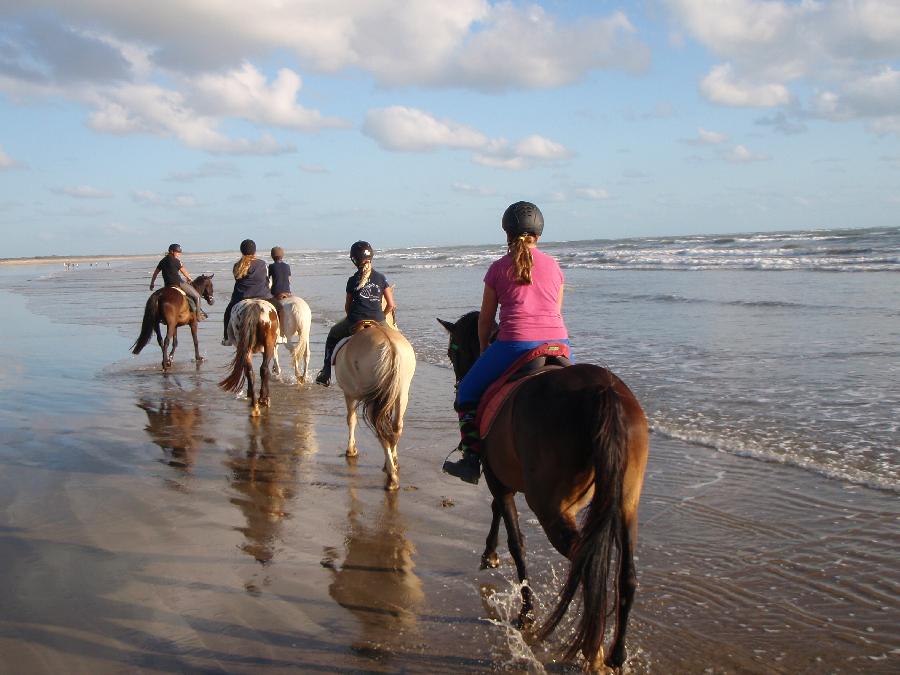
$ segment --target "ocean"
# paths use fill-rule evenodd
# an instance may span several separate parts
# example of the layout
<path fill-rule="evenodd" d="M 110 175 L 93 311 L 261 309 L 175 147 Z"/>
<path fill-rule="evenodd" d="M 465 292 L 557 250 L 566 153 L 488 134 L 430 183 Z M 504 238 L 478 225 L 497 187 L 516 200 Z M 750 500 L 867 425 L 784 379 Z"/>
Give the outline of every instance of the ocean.
<path fill-rule="evenodd" d="M 394 285 L 399 324 L 419 359 L 400 449 L 400 492 L 383 492 L 382 453 L 366 428 L 359 429 L 360 459 L 345 460 L 344 400 L 337 387 L 298 386 L 290 373 L 272 387 L 272 408 L 251 421 L 247 401 L 216 388 L 234 351 L 219 344 L 236 252 L 186 253 L 183 259 L 190 274 L 215 273 L 216 301 L 199 330 L 203 363 L 194 363 L 189 331 L 182 327 L 173 371 L 162 375 L 155 343 L 131 356 L 157 256 L 0 266 L 0 307 L 5 313 L 0 350 L 0 549 L 6 572 L 0 580 L 0 662 L 15 672 L 423 672 L 577 672 L 558 662 L 558 638 L 537 646 L 508 621 L 518 612 L 515 570 L 502 545 L 499 570 L 477 569 L 490 517 L 488 492 L 442 475 L 438 467 L 457 440 L 446 332 L 435 319 L 453 320 L 480 305 L 483 274 L 503 245 L 380 249 L 374 235 L 376 268 Z M 886 673 L 900 670 L 898 536 L 900 470 L 900 228 L 809 231 L 540 243 L 562 265 L 566 276 L 564 315 L 577 361 L 606 364 L 632 388 L 648 414 L 653 434 L 641 505 L 637 561 L 639 586 L 629 634 L 626 673 Z M 327 328 L 342 317 L 345 281 L 353 270 L 345 250 L 286 251 L 294 290 L 312 307 L 313 374 L 318 370 Z M 539 617 L 552 603 L 567 568 L 522 500 L 518 501 Z M 248 231 L 263 250 L 274 244 L 261 232 Z"/>

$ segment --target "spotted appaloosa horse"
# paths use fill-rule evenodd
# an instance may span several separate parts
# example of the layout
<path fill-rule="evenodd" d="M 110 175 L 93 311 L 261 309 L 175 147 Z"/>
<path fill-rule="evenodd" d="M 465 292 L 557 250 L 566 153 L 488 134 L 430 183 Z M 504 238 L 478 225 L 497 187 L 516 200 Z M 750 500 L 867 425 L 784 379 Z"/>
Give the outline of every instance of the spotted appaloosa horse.
<path fill-rule="evenodd" d="M 351 458 L 359 454 L 355 443 L 356 407 L 362 405 L 364 418 L 375 433 L 383 449 L 385 457 L 384 471 L 387 475 L 385 489 L 390 491 L 399 489 L 397 448 L 403 427 L 403 421 L 408 401 L 409 390 L 416 366 L 416 357 L 411 345 L 399 330 L 376 323 L 354 334 L 335 354 L 334 370 L 336 379 L 344 394 L 347 412 L 348 440 L 346 455 Z"/>
<path fill-rule="evenodd" d="M 493 516 L 482 560 L 482 568 L 499 566 L 496 550 L 499 522 L 502 516 L 508 533 L 509 546 L 521 583 L 528 578 L 514 495 L 521 491 L 553 546 L 572 563 L 556 607 L 537 632 L 540 639 L 546 638 L 560 623 L 580 587 L 583 611 L 573 637 L 567 643 L 566 658 L 574 658 L 580 651 L 591 670 L 622 666 L 626 657 L 624 638 L 637 583 L 633 555 L 637 539 L 637 512 L 647 458 L 649 431 L 646 416 L 631 390 L 609 370 L 595 365 L 581 364 L 549 370 L 524 382 L 503 405 L 481 446 L 485 479 L 493 497 Z M 455 324 L 438 319 L 451 335 L 448 353 L 458 383 L 479 356 L 478 311 L 462 316 Z M 532 591 L 523 582 L 521 622 L 528 622 L 532 609 Z M 603 641 L 608 617 L 612 617 L 613 631 L 608 656 L 604 659 Z M 580 529 L 575 517 L 586 508 Z M 612 598 L 607 591 L 608 580 L 612 588 Z"/>
<path fill-rule="evenodd" d="M 287 341 L 286 346 L 290 353 L 296 379 L 298 384 L 305 383 L 310 361 L 310 350 L 309 346 L 311 319 L 311 312 L 307 303 L 301 298 L 297 296 L 290 296 L 282 300 L 283 311 L 282 315 L 283 321 L 281 330 Z M 278 351 L 276 346 L 273 371 L 276 375 L 280 373 L 280 365 L 278 359 Z M 301 359 L 305 362 L 301 375 L 300 364 Z M 298 338 L 296 342 L 291 342 L 294 335 Z"/>
<path fill-rule="evenodd" d="M 235 349 L 235 355 L 230 365 L 231 373 L 218 384 L 222 389 L 236 393 L 240 391 L 245 380 L 248 384 L 247 395 L 250 401 L 252 418 L 260 415 L 260 405 L 268 407 L 270 403 L 269 394 L 269 379 L 279 331 L 279 321 L 275 307 L 267 301 L 259 299 L 247 299 L 239 302 L 233 307 L 228 326 L 228 336 Z M 258 352 L 263 352 L 263 360 L 260 370 L 260 385 L 258 398 L 255 391 L 255 380 L 253 372 L 252 355 Z"/>
<path fill-rule="evenodd" d="M 196 313 L 192 310 L 184 292 L 174 287 L 163 287 L 152 294 L 147 301 L 140 334 L 131 349 L 133 354 L 139 354 L 147 344 L 154 330 L 162 352 L 162 368 L 165 372 L 171 367 L 177 343 L 177 327 L 190 324 L 195 352 L 195 359 L 198 363 L 204 360 L 199 352 L 198 339 L 198 323 Z M 193 279 L 192 284 L 199 294 L 210 305 L 214 304 L 214 296 L 212 280 L 214 274 L 199 276 Z M 159 323 L 166 323 L 166 334 L 164 340 L 161 334 Z M 167 353 L 171 342 L 171 351 Z"/>

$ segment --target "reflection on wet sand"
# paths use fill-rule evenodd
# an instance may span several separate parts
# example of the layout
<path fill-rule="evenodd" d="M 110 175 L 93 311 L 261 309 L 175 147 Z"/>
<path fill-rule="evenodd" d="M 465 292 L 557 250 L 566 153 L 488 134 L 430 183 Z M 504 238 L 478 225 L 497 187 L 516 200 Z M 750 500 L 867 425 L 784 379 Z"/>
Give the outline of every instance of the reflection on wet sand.
<path fill-rule="evenodd" d="M 199 442 L 199 426 L 202 421 L 202 411 L 197 405 L 186 405 L 172 398 L 162 397 L 156 406 L 149 398 L 142 398 L 136 405 L 146 412 L 148 420 L 145 429 L 153 442 L 162 449 L 166 458 L 166 463 L 175 468 L 188 471 L 195 461 Z"/>
<path fill-rule="evenodd" d="M 225 463 L 231 471 L 231 486 L 238 494 L 229 500 L 242 511 L 246 521 L 246 527 L 239 528 L 246 540 L 241 549 L 264 565 L 273 560 L 283 520 L 290 517 L 290 504 L 296 496 L 298 466 L 303 458 L 316 452 L 318 448 L 312 423 L 301 420 L 292 426 L 278 425 L 268 416 L 249 420 L 249 446 L 246 452 L 231 451 Z"/>
<path fill-rule="evenodd" d="M 421 580 L 414 572 L 414 546 L 406 536 L 407 527 L 398 508 L 399 494 L 392 492 L 384 494 L 381 509 L 371 526 L 364 525 L 360 517 L 363 505 L 356 495 L 355 475 L 351 475 L 349 492 L 350 500 L 344 559 L 338 564 L 339 551 L 327 546 L 322 564 L 332 570 L 333 580 L 329 587 L 330 594 L 336 602 L 353 613 L 361 625 L 361 634 L 353 647 L 360 651 L 389 651 L 398 645 L 398 638 L 416 630 L 417 615 L 423 603 L 424 593 Z"/>

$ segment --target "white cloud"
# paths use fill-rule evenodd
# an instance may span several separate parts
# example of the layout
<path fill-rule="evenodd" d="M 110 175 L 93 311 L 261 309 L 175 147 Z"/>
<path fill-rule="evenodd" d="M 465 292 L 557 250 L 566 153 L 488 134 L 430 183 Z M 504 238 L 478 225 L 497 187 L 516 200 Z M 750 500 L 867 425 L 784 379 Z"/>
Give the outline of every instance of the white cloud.
<path fill-rule="evenodd" d="M 724 142 L 729 138 L 726 134 L 719 132 L 703 129 L 705 128 L 699 127 L 697 136 L 695 138 L 683 139 L 683 142 L 689 145 L 699 146 L 702 145 L 717 145 Z"/>
<path fill-rule="evenodd" d="M 292 2 L 220 3 L 203 0 L 184 0 L 179 3 L 131 0 L 126 11 L 117 3 L 32 0 L 29 4 L 36 9 L 48 9 L 76 26 L 87 25 L 121 40 L 149 47 L 154 65 L 187 73 L 228 70 L 243 62 L 279 51 L 293 51 L 303 69 L 327 73 L 356 68 L 370 73 L 378 83 L 390 86 L 457 86 L 496 90 L 514 87 L 553 87 L 577 81 L 594 69 L 642 70 L 649 62 L 649 50 L 634 38 L 635 28 L 622 11 L 603 17 L 583 16 L 561 19 L 535 4 L 473 0 L 367 0 L 296 0 Z"/>
<path fill-rule="evenodd" d="M 777 83 L 759 84 L 750 82 L 746 80 L 736 80 L 733 75 L 731 64 L 722 64 L 715 67 L 700 83 L 700 92 L 712 102 L 734 107 L 772 107 L 786 104 L 790 102 L 790 93 L 786 86 Z"/>
<path fill-rule="evenodd" d="M 192 79 L 185 88 L 196 110 L 220 117 L 235 117 L 261 124 L 307 131 L 314 131 L 325 128 L 338 128 L 350 126 L 347 121 L 326 117 L 317 111 L 308 109 L 298 104 L 296 100 L 302 85 L 301 77 L 288 68 L 281 68 L 271 86 L 267 85 L 265 76 L 249 63 L 244 63 L 241 67 L 223 75 L 208 74 Z"/>
<path fill-rule="evenodd" d="M 737 145 L 722 155 L 724 159 L 732 163 L 748 163 L 760 161 L 765 161 L 771 159 L 767 155 L 759 153 L 755 153 L 751 151 L 743 145 Z"/>
<path fill-rule="evenodd" d="M 237 166 L 230 162 L 219 161 L 221 162 L 205 162 L 192 171 L 172 172 L 165 178 L 166 181 L 182 183 L 191 182 L 198 179 L 218 177 L 237 177 L 239 173 Z"/>
<path fill-rule="evenodd" d="M 5 169 L 9 169 L 21 167 L 21 163 L 8 156 L 0 145 L 0 170 Z"/>
<path fill-rule="evenodd" d="M 300 170 L 305 173 L 316 174 L 325 174 L 330 173 L 327 167 L 317 164 L 302 164 L 298 166 Z"/>
<path fill-rule="evenodd" d="M 900 4 L 894 0 L 834 0 L 829 2 L 773 0 L 723 0 L 714 3 L 703 0 L 665 0 L 679 25 L 724 62 L 714 67 L 701 83 L 701 92 L 712 102 L 733 106 L 768 107 L 796 105 L 800 92 L 812 87 L 820 92 L 811 100 L 811 112 L 837 121 L 867 116 L 873 129 L 893 127 L 889 118 L 900 115 L 900 101 L 893 95 L 889 63 L 900 58 Z M 774 127 L 792 134 L 802 130 L 801 125 L 780 125 L 776 119 Z"/>
<path fill-rule="evenodd" d="M 475 186 L 465 183 L 454 182 L 451 186 L 452 190 L 459 193 L 480 196 L 493 196 L 497 194 L 495 189 L 483 186 Z"/>
<path fill-rule="evenodd" d="M 111 193 L 103 191 L 88 185 L 79 185 L 77 186 L 69 186 L 53 189 L 53 191 L 62 194 L 79 199 L 101 199 L 113 197 Z"/>
<path fill-rule="evenodd" d="M 600 201 L 601 200 L 605 200 L 609 198 L 609 194 L 607 190 L 602 188 L 596 188 L 584 187 L 575 189 L 574 192 L 575 196 L 584 199 Z"/>
<path fill-rule="evenodd" d="M 552 140 L 536 134 L 528 136 L 513 144 L 502 138 L 493 139 L 473 128 L 448 119 L 439 119 L 422 110 L 400 106 L 369 110 L 362 131 L 386 150 L 406 152 L 425 152 L 440 149 L 461 149 L 474 151 L 472 161 L 484 166 L 514 170 L 526 169 L 542 163 L 551 163 L 569 158 L 574 154 L 562 145 Z"/>
<path fill-rule="evenodd" d="M 362 128 L 363 133 L 372 138 L 384 149 L 396 151 L 430 151 L 440 147 L 473 149 L 485 146 L 489 141 L 485 135 L 467 126 L 448 120 L 441 120 L 421 110 L 400 106 L 393 106 L 388 108 L 369 110 Z"/>
<path fill-rule="evenodd" d="M 134 202 L 145 206 L 155 206 L 178 209 L 196 207 L 198 204 L 196 196 L 184 193 L 180 193 L 172 195 L 162 195 L 153 191 L 134 191 L 131 196 Z"/>

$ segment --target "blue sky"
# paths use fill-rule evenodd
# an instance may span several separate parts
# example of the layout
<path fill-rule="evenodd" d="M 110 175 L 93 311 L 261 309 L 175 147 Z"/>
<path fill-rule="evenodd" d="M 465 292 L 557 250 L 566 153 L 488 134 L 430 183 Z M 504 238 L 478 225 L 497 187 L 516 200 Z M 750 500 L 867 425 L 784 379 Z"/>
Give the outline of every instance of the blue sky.
<path fill-rule="evenodd" d="M 232 250 L 245 237 L 291 250 L 341 248 L 362 237 L 381 247 L 500 242 L 499 218 L 507 204 L 523 198 L 541 205 L 547 223 L 545 239 L 562 240 L 765 230 L 897 225 L 900 206 L 900 3 L 895 0 L 816 1 L 672 0 L 519 3 L 478 0 L 263 0 L 252 4 L 207 0 L 22 0 L 0 3 L 0 226 L 5 234 L 2 256 L 156 253 L 175 240 L 189 251 Z"/>

